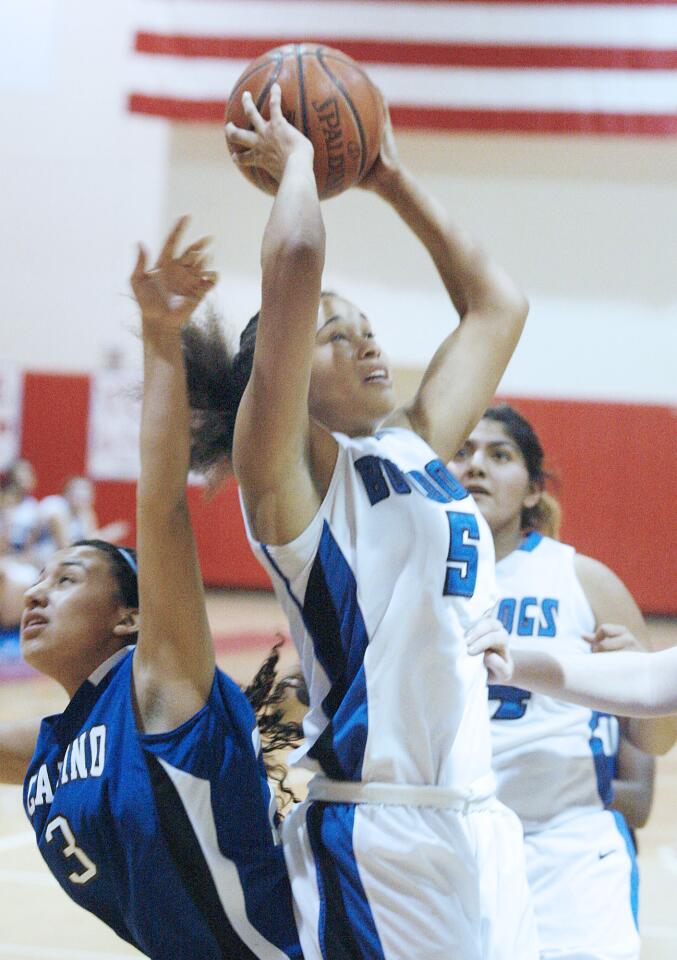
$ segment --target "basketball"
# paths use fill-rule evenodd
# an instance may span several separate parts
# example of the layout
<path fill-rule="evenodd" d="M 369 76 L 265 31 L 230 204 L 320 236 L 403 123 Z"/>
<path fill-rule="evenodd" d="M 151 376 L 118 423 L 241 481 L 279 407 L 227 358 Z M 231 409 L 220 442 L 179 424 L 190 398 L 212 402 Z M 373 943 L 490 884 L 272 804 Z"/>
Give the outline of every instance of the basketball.
<path fill-rule="evenodd" d="M 282 112 L 287 120 L 312 141 L 314 149 L 314 171 L 320 199 L 331 198 L 361 181 L 378 156 L 384 124 L 383 107 L 379 92 L 359 64 L 341 52 L 323 45 L 305 43 L 284 45 L 270 50 L 252 62 L 238 79 L 228 101 L 226 121 L 246 129 L 250 126 L 242 107 L 242 94 L 248 90 L 263 118 L 269 119 L 268 96 L 274 82 L 281 84 Z M 240 167 L 241 172 L 262 190 L 274 194 L 278 185 L 264 169 L 253 167 Z"/>

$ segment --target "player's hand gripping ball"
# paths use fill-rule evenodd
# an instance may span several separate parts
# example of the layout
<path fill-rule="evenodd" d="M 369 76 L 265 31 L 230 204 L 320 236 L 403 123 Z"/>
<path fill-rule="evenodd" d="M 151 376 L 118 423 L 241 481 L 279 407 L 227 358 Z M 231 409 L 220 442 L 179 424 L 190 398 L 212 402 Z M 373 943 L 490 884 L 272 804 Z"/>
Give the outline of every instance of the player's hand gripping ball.
<path fill-rule="evenodd" d="M 359 183 L 368 172 L 378 156 L 383 133 L 384 109 L 380 93 L 357 63 L 340 51 L 318 44 L 290 44 L 273 49 L 252 62 L 238 79 L 228 101 L 226 120 L 241 128 L 252 129 L 242 106 L 243 91 L 249 91 L 263 119 L 269 119 L 268 99 L 272 85 L 277 82 L 282 90 L 282 112 L 285 118 L 312 142 L 314 150 L 314 171 L 320 199 L 327 199 Z M 258 167 L 241 165 L 239 169 L 253 183 L 266 192 L 275 193 L 278 185 L 268 172 Z"/>

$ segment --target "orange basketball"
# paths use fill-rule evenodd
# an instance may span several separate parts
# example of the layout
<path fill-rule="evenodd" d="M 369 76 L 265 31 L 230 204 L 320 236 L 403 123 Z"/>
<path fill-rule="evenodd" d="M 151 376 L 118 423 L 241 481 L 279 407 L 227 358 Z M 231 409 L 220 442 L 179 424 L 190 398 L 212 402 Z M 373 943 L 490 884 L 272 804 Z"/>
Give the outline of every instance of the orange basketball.
<path fill-rule="evenodd" d="M 268 99 L 271 86 L 276 82 L 281 85 L 282 111 L 286 119 L 312 141 L 314 148 L 314 171 L 320 199 L 329 198 L 358 183 L 369 170 L 379 153 L 384 119 L 380 94 L 358 63 L 339 51 L 320 44 L 287 44 L 271 50 L 252 62 L 241 75 L 230 95 L 225 120 L 243 128 L 250 128 L 242 107 L 242 93 L 248 89 L 263 117 L 269 119 Z M 265 170 L 254 167 L 240 167 L 243 174 L 262 190 L 271 193 L 276 192 L 276 183 Z"/>

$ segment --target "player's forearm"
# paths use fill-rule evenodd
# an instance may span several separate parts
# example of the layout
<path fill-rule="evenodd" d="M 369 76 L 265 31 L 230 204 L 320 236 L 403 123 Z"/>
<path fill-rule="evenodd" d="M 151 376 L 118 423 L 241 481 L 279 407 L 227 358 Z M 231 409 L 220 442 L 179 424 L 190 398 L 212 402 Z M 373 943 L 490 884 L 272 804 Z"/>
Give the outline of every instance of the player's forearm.
<path fill-rule="evenodd" d="M 272 273 L 281 274 L 283 280 L 285 272 L 304 266 L 317 273 L 319 283 L 324 262 L 325 233 L 312 165 L 312 152 L 307 149 L 296 149 L 287 161 L 263 237 L 261 256 L 264 286 Z"/>
<path fill-rule="evenodd" d="M 23 782 L 35 748 L 41 720 L 35 719 L 24 721 L 0 723 L 0 782 L 11 784 L 19 784 Z"/>
<path fill-rule="evenodd" d="M 453 303 L 461 319 L 470 311 L 499 313 L 522 327 L 529 306 L 522 291 L 501 267 L 493 261 L 475 240 L 463 229 L 452 221 L 446 210 L 412 175 L 406 168 L 399 166 L 379 181 L 379 193 L 393 208 L 428 250 Z"/>
<path fill-rule="evenodd" d="M 649 719 L 630 719 L 625 727 L 627 739 L 636 747 L 644 752 L 658 757 L 668 752 L 677 740 L 677 716 L 665 716 Z"/>
<path fill-rule="evenodd" d="M 613 780 L 614 798 L 612 808 L 622 813 L 630 828 L 634 830 L 642 828 L 646 823 L 650 815 L 652 804 L 652 791 L 647 789 L 643 783 Z"/>
<path fill-rule="evenodd" d="M 654 662 L 659 654 L 624 652 L 595 657 L 581 655 L 561 656 L 541 650 L 513 650 L 515 668 L 512 681 L 515 685 L 621 716 L 648 717 L 656 716 L 676 708 L 666 703 L 661 704 L 657 698 L 656 678 L 659 665 Z"/>
<path fill-rule="evenodd" d="M 160 330 L 143 326 L 144 354 L 144 385 L 140 434 L 140 453 L 141 469 L 137 492 L 137 508 L 156 513 L 171 511 L 185 501 L 185 489 L 190 460 L 189 427 L 190 416 L 179 328 Z"/>

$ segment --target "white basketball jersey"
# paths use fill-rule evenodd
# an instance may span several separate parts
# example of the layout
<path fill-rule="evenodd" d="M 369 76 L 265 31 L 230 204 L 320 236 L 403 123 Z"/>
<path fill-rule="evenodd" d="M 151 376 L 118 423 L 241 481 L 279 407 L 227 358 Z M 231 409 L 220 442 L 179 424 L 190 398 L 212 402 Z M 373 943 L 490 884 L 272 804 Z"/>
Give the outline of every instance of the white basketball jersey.
<path fill-rule="evenodd" d="M 492 535 L 471 497 L 415 432 L 399 428 L 383 430 L 373 437 L 352 439 L 335 433 L 339 451 L 331 483 L 318 513 L 300 536 L 284 547 L 252 543 L 272 578 L 276 593 L 287 615 L 309 689 L 310 707 L 304 724 L 307 741 L 305 764 L 335 780 L 394 782 L 464 788 L 491 771 L 490 736 L 486 710 L 486 674 L 481 657 L 468 657 L 463 633 L 495 603 L 494 555 Z"/>
<path fill-rule="evenodd" d="M 611 802 L 611 766 L 608 756 L 615 720 L 592 710 L 507 685 L 492 685 L 488 688 L 494 762 L 499 798 L 519 815 L 526 833 L 555 825 L 579 814 L 599 810 Z M 581 653 L 592 655 L 589 645 L 580 635 L 594 630 L 595 618 L 574 570 L 575 548 L 531 532 L 519 547 L 495 566 L 499 598 L 498 614 L 516 647 L 550 644 L 561 653 Z"/>

